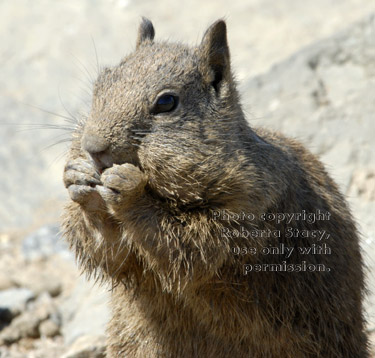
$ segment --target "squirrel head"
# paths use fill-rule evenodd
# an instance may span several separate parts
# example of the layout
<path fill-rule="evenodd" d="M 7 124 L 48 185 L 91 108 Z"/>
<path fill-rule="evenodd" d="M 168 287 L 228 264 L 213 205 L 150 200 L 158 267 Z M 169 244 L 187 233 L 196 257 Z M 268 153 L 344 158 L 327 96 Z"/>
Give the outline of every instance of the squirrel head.
<path fill-rule="evenodd" d="M 150 188 L 162 197 L 187 205 L 210 200 L 209 186 L 220 181 L 225 165 L 236 149 L 239 135 L 247 126 L 240 107 L 237 93 L 230 67 L 230 55 L 227 40 L 226 25 L 223 20 L 218 20 L 207 29 L 200 44 L 192 48 L 178 43 L 154 42 L 155 30 L 150 20 L 143 18 L 139 28 L 135 51 L 123 59 L 118 66 L 105 69 L 99 76 L 94 86 L 91 111 L 81 130 L 80 143 L 82 150 L 94 160 L 100 171 L 117 164 L 130 163 L 137 166 L 148 175 Z"/>

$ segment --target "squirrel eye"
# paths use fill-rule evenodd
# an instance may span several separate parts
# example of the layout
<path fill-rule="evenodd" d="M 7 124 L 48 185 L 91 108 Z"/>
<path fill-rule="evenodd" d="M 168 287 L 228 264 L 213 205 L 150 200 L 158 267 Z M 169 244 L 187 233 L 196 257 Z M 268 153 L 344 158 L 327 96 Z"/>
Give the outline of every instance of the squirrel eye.
<path fill-rule="evenodd" d="M 157 99 L 157 100 L 151 111 L 152 114 L 156 114 L 170 112 L 174 110 L 177 107 L 178 103 L 178 97 L 171 94 L 165 94 L 161 96 Z"/>

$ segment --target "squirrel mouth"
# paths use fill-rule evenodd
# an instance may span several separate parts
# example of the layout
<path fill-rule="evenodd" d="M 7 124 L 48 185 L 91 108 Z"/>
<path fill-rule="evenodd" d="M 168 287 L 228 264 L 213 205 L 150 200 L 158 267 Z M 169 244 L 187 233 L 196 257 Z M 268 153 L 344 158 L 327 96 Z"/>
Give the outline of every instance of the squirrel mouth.
<path fill-rule="evenodd" d="M 114 162 L 111 156 L 108 154 L 101 152 L 103 153 L 96 153 L 94 154 L 90 153 L 91 159 L 95 167 L 100 174 L 102 174 L 104 170 L 109 168 L 113 166 Z"/>
<path fill-rule="evenodd" d="M 127 163 L 131 164 L 135 166 L 139 166 L 139 164 L 136 158 L 130 158 L 115 160 L 114 159 L 110 154 L 103 153 L 91 154 L 90 152 L 90 156 L 93 163 L 97 171 L 101 174 L 107 169 L 112 167 L 115 164 L 119 165 Z"/>

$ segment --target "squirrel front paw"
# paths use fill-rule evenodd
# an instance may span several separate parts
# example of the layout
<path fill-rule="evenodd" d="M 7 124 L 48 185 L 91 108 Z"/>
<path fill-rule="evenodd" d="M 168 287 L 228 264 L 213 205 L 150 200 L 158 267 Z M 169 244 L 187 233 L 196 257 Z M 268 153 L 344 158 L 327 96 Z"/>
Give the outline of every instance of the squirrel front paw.
<path fill-rule="evenodd" d="M 102 173 L 101 178 L 102 186 L 96 187 L 101 196 L 112 213 L 115 214 L 117 210 L 136 200 L 142 193 L 147 182 L 147 176 L 137 167 L 126 162 L 125 164 L 119 165 L 114 164 L 113 167 L 107 169 Z"/>
<path fill-rule="evenodd" d="M 73 201 L 78 203 L 90 211 L 101 209 L 104 205 L 103 200 L 97 191 L 96 188 L 101 185 L 100 175 L 91 162 L 84 158 L 77 158 L 68 161 L 64 169 L 64 174 L 63 178 L 65 186 L 68 190 L 70 197 Z"/>

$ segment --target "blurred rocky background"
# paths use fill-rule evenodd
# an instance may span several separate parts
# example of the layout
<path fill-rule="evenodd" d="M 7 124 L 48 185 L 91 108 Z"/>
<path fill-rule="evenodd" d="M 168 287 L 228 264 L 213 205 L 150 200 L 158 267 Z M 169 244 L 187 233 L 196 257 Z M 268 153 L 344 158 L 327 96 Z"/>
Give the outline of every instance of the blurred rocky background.
<path fill-rule="evenodd" d="M 0 28 L 2 36 L 0 51 L 0 165 L 1 169 L 0 202 L 0 358 L 32 357 L 39 358 L 61 357 L 68 358 L 104 357 L 105 325 L 108 318 L 108 287 L 101 287 L 81 277 L 73 258 L 59 234 L 59 215 L 66 196 L 62 183 L 62 171 L 72 125 L 70 119 L 87 112 L 90 104 L 90 89 L 100 67 L 117 64 L 126 53 L 134 49 L 138 23 L 142 14 L 153 20 L 156 30 L 156 38 L 197 44 L 208 25 L 220 17 L 227 19 L 233 67 L 239 82 L 246 114 L 251 125 L 272 128 L 299 139 L 320 157 L 347 197 L 362 234 L 362 247 L 366 259 L 369 293 L 366 304 L 370 336 L 375 335 L 375 260 L 375 2 L 367 0 L 278 0 L 187 1 L 83 0 L 79 1 L 11 0 L 0 2 Z"/>

